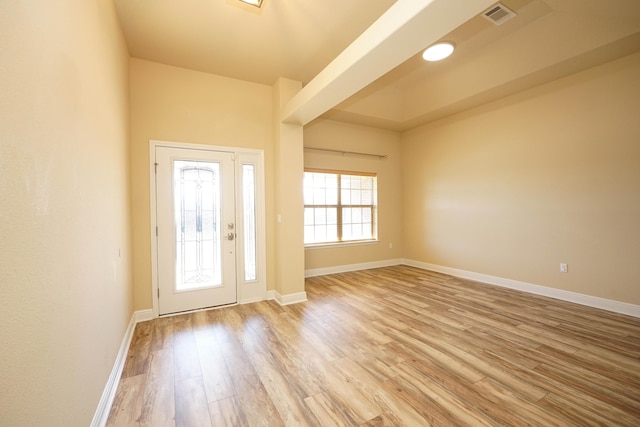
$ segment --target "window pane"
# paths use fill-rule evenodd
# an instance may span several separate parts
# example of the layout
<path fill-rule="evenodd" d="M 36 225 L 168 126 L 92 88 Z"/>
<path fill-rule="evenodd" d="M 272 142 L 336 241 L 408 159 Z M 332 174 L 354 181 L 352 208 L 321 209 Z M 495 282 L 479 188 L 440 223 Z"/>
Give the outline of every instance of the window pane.
<path fill-rule="evenodd" d="M 352 204 L 351 201 L 351 191 L 348 189 L 346 189 L 342 188 L 341 193 L 341 203 L 344 205 L 348 205 Z"/>
<path fill-rule="evenodd" d="M 324 225 L 316 225 L 315 230 L 315 238 L 317 242 L 326 242 L 327 240 L 327 233 L 326 226 Z"/>
<path fill-rule="evenodd" d="M 305 173 L 304 176 L 303 186 L 304 196 L 304 205 L 313 204 L 313 193 L 314 175 L 316 174 L 310 173 Z"/>
<path fill-rule="evenodd" d="M 350 208 L 343 208 L 342 211 L 342 220 L 343 224 L 351 224 L 352 220 L 352 209 Z"/>
<path fill-rule="evenodd" d="M 337 208 L 328 208 L 327 211 L 327 219 L 326 223 L 332 225 L 337 225 L 338 221 L 337 214 Z"/>
<path fill-rule="evenodd" d="M 353 190 L 352 188 L 351 193 L 351 204 L 353 205 L 357 205 L 361 204 L 361 192 L 358 190 Z"/>
<path fill-rule="evenodd" d="M 313 194 L 313 204 L 320 205 L 325 205 L 326 203 L 326 196 L 325 189 L 323 188 L 315 188 Z"/>
<path fill-rule="evenodd" d="M 333 187 L 335 188 L 327 188 L 326 193 L 326 204 L 331 205 L 337 205 L 338 203 L 338 191 L 337 187 Z"/>
<path fill-rule="evenodd" d="M 202 214 L 202 221 L 201 219 L 202 227 L 201 225 L 202 231 L 201 235 L 204 240 L 212 240 L 214 237 L 214 233 L 215 231 L 213 226 L 214 222 L 214 211 L 212 210 L 207 211 L 203 209 Z"/>
<path fill-rule="evenodd" d="M 326 180 L 325 184 L 325 188 L 334 188 L 334 189 L 338 187 L 338 175 L 336 174 L 322 174 L 324 175 Z"/>
<path fill-rule="evenodd" d="M 174 219 L 176 226 L 176 265 L 175 290 L 180 291 L 221 285 L 221 249 L 219 216 L 220 218 L 220 164 L 215 162 L 174 161 L 173 176 L 174 186 Z"/>
<path fill-rule="evenodd" d="M 307 226 L 313 226 L 314 224 L 314 220 L 315 216 L 314 212 L 314 208 L 305 208 L 304 211 L 304 225 Z"/>
<path fill-rule="evenodd" d="M 304 187 L 303 197 L 304 199 L 304 204 L 306 205 L 313 204 L 313 191 L 311 187 Z"/>
<path fill-rule="evenodd" d="M 370 208 L 363 208 L 362 211 L 362 222 L 365 223 L 371 224 L 372 220 L 372 209 Z"/>
<path fill-rule="evenodd" d="M 371 190 L 362 190 L 361 195 L 361 203 L 364 205 L 369 205 L 373 204 L 373 194 Z"/>
<path fill-rule="evenodd" d="M 362 209 L 358 208 L 354 208 L 350 211 L 352 211 L 352 224 L 361 223 L 362 219 Z"/>
<path fill-rule="evenodd" d="M 324 208 L 318 208 L 314 209 L 314 223 L 317 225 L 322 225 L 326 224 L 326 209 Z"/>
<path fill-rule="evenodd" d="M 351 179 L 351 188 L 354 189 L 360 189 L 361 187 L 361 177 L 357 176 L 352 176 Z"/>
<path fill-rule="evenodd" d="M 316 243 L 315 236 L 315 227 L 313 226 L 305 226 L 304 229 L 304 242 L 307 243 Z"/>
<path fill-rule="evenodd" d="M 326 242 L 334 242 L 338 241 L 338 229 L 337 225 L 328 225 L 326 228 Z"/>
<path fill-rule="evenodd" d="M 342 184 L 341 183 L 341 188 L 346 189 L 350 189 L 351 187 L 351 176 L 347 175 L 343 175 L 341 178 Z"/>
<path fill-rule="evenodd" d="M 245 164 L 242 166 L 243 204 L 243 222 L 244 239 L 243 243 L 244 247 L 244 267 L 245 281 L 255 281 L 257 278 L 257 263 L 256 258 L 257 248 L 256 225 L 255 190 L 255 165 Z"/>
<path fill-rule="evenodd" d="M 343 234 L 342 236 L 343 240 L 353 240 L 352 232 L 352 228 L 351 224 L 345 224 L 344 223 L 342 232 Z"/>

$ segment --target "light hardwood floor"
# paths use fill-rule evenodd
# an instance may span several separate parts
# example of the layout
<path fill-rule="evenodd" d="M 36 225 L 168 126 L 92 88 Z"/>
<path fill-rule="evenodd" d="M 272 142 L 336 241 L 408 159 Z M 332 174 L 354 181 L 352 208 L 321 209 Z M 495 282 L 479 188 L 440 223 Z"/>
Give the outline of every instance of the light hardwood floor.
<path fill-rule="evenodd" d="M 308 302 L 282 307 L 274 302 L 263 302 L 164 318 L 138 324 L 109 419 L 110 426 L 426 426 L 430 425 L 509 426 L 640 426 L 640 319 L 459 279 L 406 266 L 397 266 L 307 279 Z"/>

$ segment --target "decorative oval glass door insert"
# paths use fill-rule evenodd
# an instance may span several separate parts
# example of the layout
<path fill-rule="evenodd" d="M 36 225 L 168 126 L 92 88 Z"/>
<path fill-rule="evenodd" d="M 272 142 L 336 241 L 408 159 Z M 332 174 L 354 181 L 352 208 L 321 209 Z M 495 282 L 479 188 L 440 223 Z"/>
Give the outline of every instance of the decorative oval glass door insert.
<path fill-rule="evenodd" d="M 173 169 L 174 181 L 174 201 L 176 274 L 175 291 L 185 291 L 218 286 L 222 286 L 221 261 L 222 256 L 221 243 L 220 205 L 220 163 L 214 162 L 175 160 Z"/>

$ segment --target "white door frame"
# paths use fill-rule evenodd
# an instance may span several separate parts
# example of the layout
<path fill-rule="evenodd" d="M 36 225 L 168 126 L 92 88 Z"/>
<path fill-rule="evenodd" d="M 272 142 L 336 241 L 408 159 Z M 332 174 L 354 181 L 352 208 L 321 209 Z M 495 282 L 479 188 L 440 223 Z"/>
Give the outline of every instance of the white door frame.
<path fill-rule="evenodd" d="M 238 236 L 236 253 L 238 258 L 236 280 L 238 304 L 242 304 L 265 300 L 267 296 L 266 275 L 266 228 L 265 195 L 264 162 L 264 151 L 256 149 L 175 142 L 169 141 L 150 140 L 149 146 L 150 210 L 151 262 L 153 317 L 159 317 L 158 290 L 158 272 L 157 229 L 155 157 L 156 147 L 160 147 L 225 152 L 229 152 L 235 154 L 235 175 L 237 186 L 235 201 Z M 256 226 L 256 270 L 257 276 L 256 280 L 246 281 L 244 270 L 244 225 L 242 219 L 242 205 L 243 201 L 240 193 L 242 186 L 242 165 L 253 165 L 255 172 L 255 190 Z"/>

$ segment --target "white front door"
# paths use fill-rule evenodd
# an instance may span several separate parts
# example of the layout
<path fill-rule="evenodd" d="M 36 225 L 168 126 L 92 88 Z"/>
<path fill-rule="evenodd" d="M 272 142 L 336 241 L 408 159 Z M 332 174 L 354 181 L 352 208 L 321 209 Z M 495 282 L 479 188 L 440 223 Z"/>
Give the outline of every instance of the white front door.
<path fill-rule="evenodd" d="M 236 219 L 234 154 L 229 152 L 165 147 L 156 147 L 156 198 L 158 311 L 160 315 L 208 307 L 237 303 L 236 264 Z"/>

